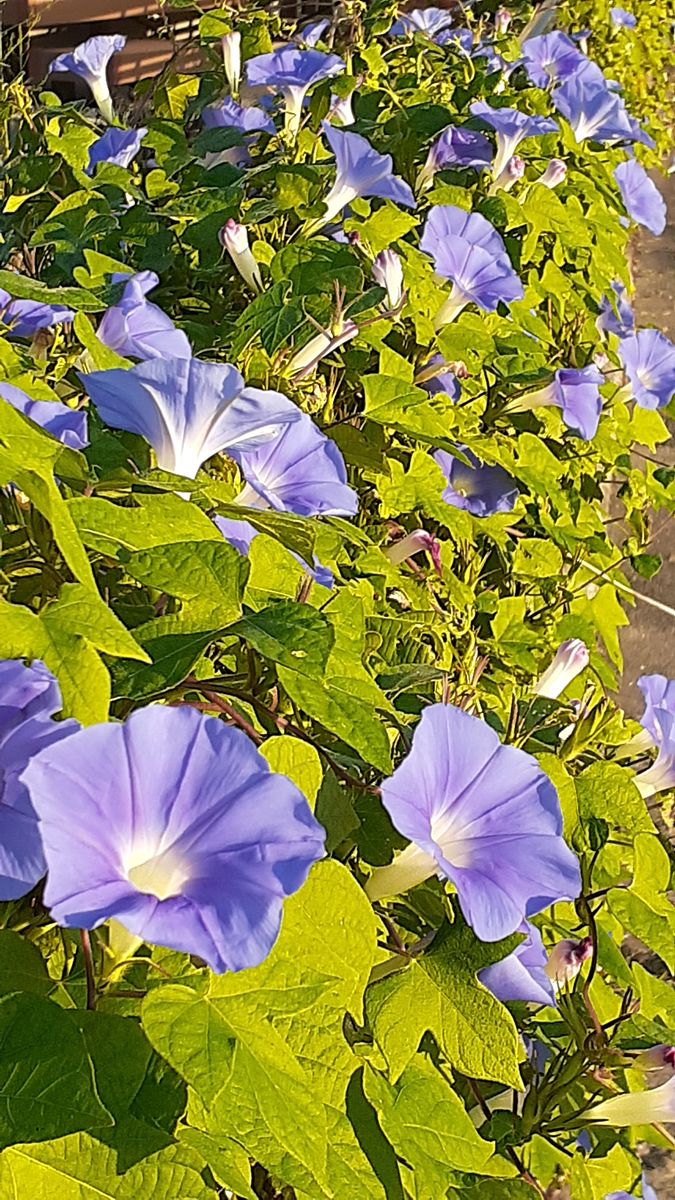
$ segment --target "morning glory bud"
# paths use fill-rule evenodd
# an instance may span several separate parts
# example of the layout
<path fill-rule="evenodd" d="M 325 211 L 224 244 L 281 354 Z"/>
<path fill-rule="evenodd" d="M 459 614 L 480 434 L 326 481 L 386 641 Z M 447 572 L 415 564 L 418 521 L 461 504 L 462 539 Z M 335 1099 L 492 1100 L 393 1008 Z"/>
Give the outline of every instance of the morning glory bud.
<path fill-rule="evenodd" d="M 545 171 L 535 182 L 539 183 L 549 188 L 553 189 L 563 182 L 566 177 L 567 171 L 566 165 L 562 160 L 556 159 L 552 159 Z"/>
<path fill-rule="evenodd" d="M 333 122 L 341 126 L 347 126 L 355 123 L 355 119 L 352 107 L 352 95 L 342 98 L 332 93 L 331 98 L 331 106 L 327 115 L 329 121 Z"/>
<path fill-rule="evenodd" d="M 241 74 L 241 34 L 237 31 L 232 31 L 221 38 L 221 43 L 224 67 L 231 94 L 237 96 Z"/>
<path fill-rule="evenodd" d="M 525 165 L 524 160 L 515 154 L 506 164 L 491 186 L 489 194 L 493 195 L 499 190 L 509 191 L 517 181 L 522 178 L 525 170 Z"/>
<path fill-rule="evenodd" d="M 358 329 L 357 325 L 350 320 L 344 321 L 337 321 L 332 329 L 322 330 L 293 356 L 288 365 L 288 371 L 291 376 L 303 378 L 311 373 L 322 359 L 327 355 L 357 335 Z"/>
<path fill-rule="evenodd" d="M 248 285 L 256 292 L 262 291 L 263 286 L 259 266 L 255 260 L 249 246 L 248 235 L 246 227 L 238 223 L 231 217 L 219 232 L 219 240 L 230 256 L 237 270 Z"/>
<path fill-rule="evenodd" d="M 665 1044 L 659 1044 L 637 1054 L 634 1059 L 634 1065 L 639 1069 L 645 1072 L 661 1069 L 668 1067 L 675 1071 L 675 1047 Z"/>
<path fill-rule="evenodd" d="M 569 684 L 589 665 L 589 652 L 584 642 L 579 639 L 571 639 L 562 643 L 558 649 L 552 662 L 539 678 L 534 688 L 534 694 L 550 699 L 557 699 Z"/>
<path fill-rule="evenodd" d="M 626 1093 L 614 1096 L 591 1108 L 586 1115 L 586 1119 L 592 1122 L 598 1122 L 609 1125 L 615 1128 L 656 1123 L 671 1122 L 675 1117 L 675 1076 L 664 1084 L 654 1089 L 632 1093 Z"/>
<path fill-rule="evenodd" d="M 559 989 L 572 981 L 579 972 L 583 963 L 591 957 L 593 952 L 591 939 L 587 937 L 577 942 L 570 939 L 565 939 L 555 945 L 551 951 L 545 969 L 546 976 L 553 982 L 555 987 Z"/>
<path fill-rule="evenodd" d="M 371 271 L 372 277 L 377 285 L 386 289 L 388 304 L 391 309 L 396 309 L 401 303 L 403 296 L 403 273 L 401 259 L 396 252 L 388 248 L 380 252 L 375 259 Z"/>
<path fill-rule="evenodd" d="M 501 7 L 496 11 L 494 20 L 496 32 L 499 34 L 505 34 L 507 31 L 512 19 L 512 15 L 510 11 L 503 7 Z"/>
<path fill-rule="evenodd" d="M 421 551 L 428 553 L 437 574 L 442 577 L 441 547 L 437 538 L 423 529 L 417 529 L 390 546 L 383 550 L 384 555 L 393 565 L 397 565 L 405 561 Z"/>

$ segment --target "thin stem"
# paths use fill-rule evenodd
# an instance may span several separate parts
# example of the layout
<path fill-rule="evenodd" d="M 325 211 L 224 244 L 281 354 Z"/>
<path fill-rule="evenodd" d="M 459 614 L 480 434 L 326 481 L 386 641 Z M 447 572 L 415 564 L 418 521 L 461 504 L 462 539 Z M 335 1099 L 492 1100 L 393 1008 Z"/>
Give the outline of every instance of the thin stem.
<path fill-rule="evenodd" d="M 85 929 L 81 929 L 80 934 L 82 950 L 84 960 L 86 977 L 86 1006 L 88 1011 L 94 1011 L 96 1007 L 96 985 L 90 936 L 89 931 Z"/>

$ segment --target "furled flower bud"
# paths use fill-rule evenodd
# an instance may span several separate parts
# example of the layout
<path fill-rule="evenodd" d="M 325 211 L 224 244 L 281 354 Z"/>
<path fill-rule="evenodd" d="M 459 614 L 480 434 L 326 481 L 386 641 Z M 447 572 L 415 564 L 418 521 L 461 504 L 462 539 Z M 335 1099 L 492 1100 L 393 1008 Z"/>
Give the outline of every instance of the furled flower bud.
<path fill-rule="evenodd" d="M 334 94 L 331 97 L 331 105 L 328 114 L 328 120 L 342 126 L 348 126 L 354 124 L 355 119 L 352 107 L 352 95 L 342 98 Z"/>
<path fill-rule="evenodd" d="M 667 1067 L 675 1071 L 675 1047 L 665 1044 L 659 1044 L 637 1054 L 634 1059 L 634 1065 L 639 1069 L 646 1072 Z"/>
<path fill-rule="evenodd" d="M 535 181 L 551 189 L 556 187 L 563 182 L 566 177 L 567 171 L 566 163 L 559 159 L 552 159 L 549 163 L 544 173 Z"/>
<path fill-rule="evenodd" d="M 396 309 L 400 304 L 403 297 L 403 272 L 401 260 L 398 254 L 390 249 L 384 249 L 377 256 L 374 261 L 371 274 L 377 285 L 386 289 L 389 309 Z"/>
<path fill-rule="evenodd" d="M 534 688 L 534 694 L 550 699 L 557 699 L 564 690 L 589 663 L 589 651 L 585 644 L 579 639 L 571 639 L 562 643 L 558 649 L 552 662 L 539 678 Z"/>
<path fill-rule="evenodd" d="M 422 529 L 417 529 L 385 549 L 383 553 L 393 565 L 397 565 L 421 551 L 428 553 L 431 559 L 437 574 L 442 577 L 441 548 L 438 538 Z"/>
<path fill-rule="evenodd" d="M 546 974 L 556 988 L 560 989 L 573 980 L 579 972 L 583 963 L 592 956 L 592 941 L 588 937 L 577 942 L 570 939 L 565 939 L 555 945 L 551 951 L 545 969 Z"/>
<path fill-rule="evenodd" d="M 494 21 L 497 34 L 505 34 L 507 31 L 512 19 L 512 15 L 510 11 L 504 7 L 501 7 L 496 10 Z"/>
<path fill-rule="evenodd" d="M 293 356 L 288 365 L 288 373 L 293 377 L 304 377 L 312 372 L 321 360 L 325 356 L 355 337 L 358 332 L 358 327 L 353 321 L 339 321 L 332 329 L 322 330 Z"/>
<path fill-rule="evenodd" d="M 654 1089 L 614 1096 L 591 1108 L 586 1115 L 586 1120 L 606 1124 L 615 1128 L 656 1123 L 671 1122 L 675 1117 L 675 1076 L 664 1084 Z"/>
<path fill-rule="evenodd" d="M 230 256 L 237 270 L 248 285 L 256 292 L 262 291 L 262 279 L 259 266 L 255 260 L 249 246 L 247 227 L 238 223 L 231 217 L 219 231 L 219 240 Z"/>
<path fill-rule="evenodd" d="M 516 182 L 522 178 L 525 170 L 525 164 L 522 158 L 514 154 L 506 164 L 494 181 L 490 189 L 490 194 L 494 194 L 499 190 L 509 191 Z"/>
<path fill-rule="evenodd" d="M 241 34 L 236 30 L 222 37 L 221 42 L 224 67 L 231 94 L 235 97 L 238 92 L 241 74 Z"/>

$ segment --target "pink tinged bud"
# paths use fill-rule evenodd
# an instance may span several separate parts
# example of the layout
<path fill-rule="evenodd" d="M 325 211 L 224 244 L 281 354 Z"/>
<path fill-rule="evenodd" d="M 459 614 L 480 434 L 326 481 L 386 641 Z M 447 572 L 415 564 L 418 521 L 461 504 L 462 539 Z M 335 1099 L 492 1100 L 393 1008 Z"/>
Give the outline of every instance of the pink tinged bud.
<path fill-rule="evenodd" d="M 614 1096 L 589 1110 L 585 1118 L 591 1122 L 600 1122 L 615 1128 L 648 1124 L 670 1122 L 675 1118 L 675 1076 L 664 1084 L 654 1089 Z"/>
<path fill-rule="evenodd" d="M 221 42 L 225 73 L 231 93 L 235 96 L 238 92 L 241 74 L 241 36 L 239 32 L 234 31 L 222 37 Z"/>
<path fill-rule="evenodd" d="M 563 182 L 566 177 L 567 171 L 566 165 L 562 160 L 556 159 L 552 159 L 549 163 L 544 173 L 535 181 L 549 188 L 553 189 Z"/>
<path fill-rule="evenodd" d="M 639 1069 L 645 1072 L 661 1069 L 668 1067 L 675 1072 L 675 1047 L 665 1044 L 661 1044 L 640 1052 L 634 1057 L 634 1065 Z"/>
<path fill-rule="evenodd" d="M 544 971 L 556 988 L 560 989 L 573 980 L 579 972 L 583 963 L 592 956 L 592 943 L 590 938 L 585 938 L 578 942 L 568 939 L 563 940 L 555 945 L 551 951 Z"/>
<path fill-rule="evenodd" d="M 506 164 L 500 173 L 495 179 L 490 189 L 490 194 L 494 194 L 499 190 L 509 191 L 517 181 L 521 179 L 525 170 L 525 164 L 522 158 L 514 154 Z"/>
<path fill-rule="evenodd" d="M 322 330 L 293 356 L 288 365 L 289 374 L 293 377 L 303 377 L 311 373 L 323 358 L 356 336 L 358 332 L 358 326 L 348 319 L 332 330 Z"/>
<path fill-rule="evenodd" d="M 495 14 L 495 29 L 498 34 L 505 34 L 507 31 L 512 19 L 512 15 L 510 11 L 504 7 L 500 7 Z"/>
<path fill-rule="evenodd" d="M 385 249 L 378 254 L 374 261 L 371 274 L 376 284 L 386 289 L 388 304 L 392 310 L 398 307 L 403 297 L 403 270 L 400 257 L 392 249 Z"/>
<path fill-rule="evenodd" d="M 246 227 L 238 223 L 231 217 L 222 228 L 219 234 L 219 239 L 231 258 L 237 270 L 248 285 L 256 292 L 262 291 L 263 285 L 259 266 L 255 260 L 249 246 L 248 235 Z"/>
<path fill-rule="evenodd" d="M 435 536 L 422 529 L 418 529 L 403 538 L 385 549 L 383 553 L 393 565 L 398 565 L 421 551 L 428 553 L 439 578 L 442 574 L 441 549 L 439 541 Z"/>
<path fill-rule="evenodd" d="M 534 687 L 534 694 L 550 699 L 557 699 L 565 689 L 588 665 L 590 656 L 586 644 L 579 639 L 570 639 L 560 645 L 553 660 L 549 666 L 543 673 Z"/>

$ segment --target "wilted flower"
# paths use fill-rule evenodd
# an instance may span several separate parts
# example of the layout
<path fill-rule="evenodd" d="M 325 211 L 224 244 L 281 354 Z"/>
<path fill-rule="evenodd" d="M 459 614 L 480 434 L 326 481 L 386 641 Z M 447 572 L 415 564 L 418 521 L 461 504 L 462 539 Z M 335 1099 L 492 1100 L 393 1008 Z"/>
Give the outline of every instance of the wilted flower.
<path fill-rule="evenodd" d="M 358 509 L 358 496 L 348 484 L 344 460 L 336 444 L 319 430 L 309 416 L 295 409 L 297 415 L 293 423 L 284 425 L 272 439 L 254 449 L 233 447 L 229 452 L 240 467 L 248 487 L 236 498 L 239 504 L 261 508 L 268 507 L 306 517 L 333 515 L 353 516 Z M 288 401 L 290 408 L 296 408 Z"/>
<path fill-rule="evenodd" d="M 506 164 L 500 173 L 494 180 L 490 190 L 490 194 L 494 194 L 500 190 L 509 191 L 513 185 L 523 177 L 525 170 L 525 163 L 521 157 L 514 155 Z"/>
<path fill-rule="evenodd" d="M 284 98 L 287 126 L 290 133 L 295 136 L 299 128 L 305 95 L 314 84 L 324 79 L 342 73 L 345 69 L 345 64 L 338 56 L 314 50 L 301 50 L 292 43 L 281 47 L 270 53 L 257 56 L 249 60 L 246 65 L 246 75 L 249 86 L 265 86 L 281 91 Z"/>
<path fill-rule="evenodd" d="M 588 937 L 578 941 L 565 939 L 556 944 L 550 952 L 545 969 L 546 974 L 558 991 L 573 981 L 581 969 L 583 963 L 592 957 L 593 951 L 592 939 Z"/>
<path fill-rule="evenodd" d="M 637 18 L 630 12 L 620 7 L 612 7 L 609 11 L 610 21 L 615 28 L 627 28 L 632 29 L 636 27 L 637 23 Z"/>
<path fill-rule="evenodd" d="M 430 148 L 426 161 L 418 176 L 416 186 L 419 191 L 426 188 L 431 182 L 435 173 L 448 167 L 464 167 L 482 170 L 489 166 L 493 157 L 493 149 L 487 138 L 477 132 L 457 126 L 452 126 L 442 132 Z"/>
<path fill-rule="evenodd" d="M 438 206 L 430 209 L 420 242 L 420 248 L 433 257 L 436 273 L 453 281 L 452 293 L 436 315 L 435 323 L 437 328 L 453 320 L 466 305 L 472 302 L 485 311 L 494 311 L 500 302 L 508 303 L 522 298 L 524 293 L 521 282 L 511 265 L 502 239 L 492 225 L 480 214 L 467 212 L 455 206 Z"/>
<path fill-rule="evenodd" d="M 314 818 L 303 795 L 285 776 L 274 774 L 245 734 L 188 707 L 149 706 L 135 712 L 124 724 L 112 723 L 89 727 L 32 758 L 23 778 L 39 818 L 48 872 L 44 900 L 56 922 L 67 927 L 94 928 L 113 918 L 140 940 L 201 956 L 215 973 L 252 967 L 266 959 L 278 935 L 285 898 L 300 889 L 312 864 L 323 856 L 324 832 Z"/>
<path fill-rule="evenodd" d="M 552 92 L 552 103 L 570 125 L 577 143 L 590 139 L 597 141 L 640 141 L 653 144 L 634 119 L 630 117 L 621 98 L 609 89 L 607 85 L 586 72 L 580 72 L 568 78 Z"/>
<path fill-rule="evenodd" d="M 471 103 L 470 112 L 496 131 L 497 151 L 492 168 L 493 176 L 497 178 L 512 156 L 522 140 L 531 137 L 540 137 L 558 130 L 556 122 L 547 118 L 530 116 L 514 109 L 506 108 L 493 108 L 483 100 Z"/>
<path fill-rule="evenodd" d="M 579 639 L 569 639 L 560 645 L 552 661 L 537 681 L 533 689 L 535 695 L 551 699 L 557 699 L 566 688 L 588 665 L 590 658 L 588 649 L 584 642 Z"/>
<path fill-rule="evenodd" d="M 465 447 L 460 445 L 458 449 L 468 461 L 470 466 L 445 451 L 437 450 L 433 456 L 448 481 L 448 485 L 441 495 L 446 503 L 469 512 L 476 517 L 487 517 L 497 513 L 512 511 L 518 496 L 518 489 L 515 482 L 502 467 L 486 465 Z"/>
<path fill-rule="evenodd" d="M 547 957 L 539 931 L 528 922 L 523 922 L 517 931 L 526 935 L 515 951 L 500 961 L 478 972 L 478 979 L 495 997 L 503 1002 L 522 1002 L 555 1006 L 555 1000 L 553 987 L 545 972 Z"/>
<path fill-rule="evenodd" d="M 112 56 L 122 50 L 126 44 L 126 37 L 119 35 L 110 36 L 104 35 L 90 38 L 76 47 L 73 51 L 59 55 L 50 63 L 49 73 L 69 72 L 85 80 L 90 88 L 93 98 L 105 120 L 111 123 L 115 119 L 107 77 L 107 66 Z"/>
<path fill-rule="evenodd" d="M 386 290 L 389 309 L 397 309 L 403 297 L 403 271 L 401 259 L 396 252 L 389 248 L 380 252 L 374 260 L 371 273 L 376 284 Z"/>
<path fill-rule="evenodd" d="M 243 378 L 232 365 L 183 358 L 156 358 L 138 365 L 129 370 L 113 369 L 80 376 L 82 383 L 102 418 L 109 426 L 142 435 L 153 447 L 159 468 L 193 479 L 203 462 L 216 453 L 244 446 L 254 449 L 279 433 L 279 427 L 301 418 L 301 412 L 280 393 L 245 386 Z"/>
<path fill-rule="evenodd" d="M 630 382 L 634 399 L 639 406 L 648 409 L 660 409 L 668 404 L 675 393 L 675 347 L 664 334 L 654 328 L 647 328 L 622 339 L 619 345 L 619 357 Z"/>
<path fill-rule="evenodd" d="M 71 736 L 80 726 L 73 720 L 55 722 L 49 719 L 63 707 L 58 685 L 43 663 L 36 661 L 29 667 L 18 661 L 0 660 L 0 900 L 12 900 L 21 897 L 32 889 L 45 872 L 45 863 L 37 818 L 21 776 L 30 759 L 46 746 Z"/>
<path fill-rule="evenodd" d="M 310 48 L 314 48 L 321 39 L 324 32 L 329 28 L 331 21 L 327 17 L 307 24 L 300 30 L 296 36 L 297 40 L 306 47 Z"/>
<path fill-rule="evenodd" d="M 259 532 L 249 521 L 215 516 L 212 520 L 226 541 L 243 557 L 248 557 L 251 544 Z M 291 551 L 292 555 L 312 580 L 317 584 L 331 590 L 334 586 L 334 579 L 332 571 L 320 563 L 316 555 L 313 556 L 313 566 L 309 566 L 297 553 Z"/>
<path fill-rule="evenodd" d="M 89 160 L 86 170 L 87 174 L 93 174 L 96 166 L 100 163 L 110 163 L 124 168 L 128 167 L 140 150 L 141 143 L 148 131 L 144 128 L 126 130 L 118 127 L 111 127 L 89 147 Z"/>
<path fill-rule="evenodd" d="M 558 186 L 565 180 L 567 173 L 567 167 L 564 161 L 557 159 L 551 159 L 545 171 L 535 182 L 539 183 L 547 187 L 552 189 Z"/>
<path fill-rule="evenodd" d="M 661 1086 L 650 1090 L 616 1095 L 591 1108 L 586 1114 L 585 1119 L 593 1123 L 598 1122 L 617 1128 L 635 1125 L 669 1122 L 675 1118 L 675 1076 Z"/>
<path fill-rule="evenodd" d="M 0 396 L 13 407 L 24 414 L 59 441 L 73 449 L 80 450 L 88 445 L 87 414 L 82 410 L 74 410 L 59 401 L 45 401 L 33 400 L 17 387 L 6 383 L 0 383 Z"/>
<path fill-rule="evenodd" d="M 626 290 L 623 284 L 617 281 L 611 285 L 615 298 L 614 304 L 611 298 L 605 296 L 601 302 L 599 315 L 595 322 L 599 334 L 613 333 L 620 338 L 626 338 L 635 331 L 635 320 L 632 308 L 626 297 Z"/>
<path fill-rule="evenodd" d="M 550 33 L 529 38 L 522 44 L 522 60 L 530 82 L 537 87 L 545 88 L 552 82 L 561 81 L 575 74 L 589 62 L 569 37 L 558 29 Z"/>
<path fill-rule="evenodd" d="M 237 31 L 232 31 L 222 37 L 221 44 L 225 74 L 232 94 L 237 95 L 241 76 L 241 34 Z"/>
<path fill-rule="evenodd" d="M 455 370 L 450 369 L 442 355 L 438 354 L 433 356 L 415 378 L 415 383 L 424 389 L 432 395 L 444 394 L 454 401 L 460 400 L 461 388 L 457 372 L 461 366 L 464 370 L 463 379 L 466 374 L 463 364 L 455 364 Z"/>
<path fill-rule="evenodd" d="M 219 238 L 221 243 L 227 251 L 240 275 L 253 291 L 258 292 L 262 291 L 263 286 L 260 268 L 249 247 L 248 232 L 245 226 L 236 222 L 233 218 L 229 218 L 225 225 L 220 229 Z"/>
<path fill-rule="evenodd" d="M 414 208 L 416 203 L 413 193 L 407 183 L 393 174 L 393 161 L 391 156 L 379 154 L 365 138 L 355 133 L 334 127 L 324 120 L 321 126 L 336 159 L 337 173 L 336 181 L 324 201 L 326 212 L 322 217 L 310 225 L 308 232 L 313 232 L 335 218 L 348 205 L 358 197 L 378 197 L 389 199 L 398 204 Z"/>
<path fill-rule="evenodd" d="M 39 330 L 72 321 L 75 313 L 63 307 L 29 300 L 12 299 L 9 293 L 0 288 L 0 331 L 16 337 L 33 337 Z"/>
<path fill-rule="evenodd" d="M 331 96 L 331 102 L 327 117 L 330 122 L 334 122 L 341 126 L 348 126 L 354 124 L 355 119 L 352 107 L 353 92 L 348 96 L 343 98 L 333 94 Z"/>
<path fill-rule="evenodd" d="M 499 34 L 505 34 L 507 31 L 512 19 L 512 15 L 510 11 L 504 7 L 499 7 L 495 13 L 494 21 L 496 32 Z"/>
<path fill-rule="evenodd" d="M 665 230 L 667 218 L 666 206 L 662 195 L 641 164 L 633 158 L 615 167 L 614 177 L 618 185 L 625 208 L 633 220 L 646 228 L 655 236 L 660 236 Z"/>
<path fill-rule="evenodd" d="M 605 378 L 594 364 L 580 369 L 568 368 L 559 369 L 550 384 L 509 404 L 509 411 L 527 411 L 538 407 L 551 405 L 561 408 L 563 420 L 568 427 L 586 441 L 591 440 L 597 431 L 603 404 L 599 389 Z"/>
<path fill-rule="evenodd" d="M 339 318 L 330 329 L 320 331 L 295 353 L 288 364 L 287 371 L 292 378 L 304 378 L 313 371 L 322 359 L 356 336 L 358 332 L 358 326 L 352 321 Z"/>
<path fill-rule="evenodd" d="M 424 9 L 414 9 L 403 15 L 389 30 L 391 36 L 401 36 L 407 34 L 421 33 L 432 39 L 453 22 L 453 14 L 449 10 L 431 7 Z"/>
<path fill-rule="evenodd" d="M 483 721 L 451 705 L 435 704 L 425 709 L 414 735 L 412 750 L 390 778 L 382 782 L 382 800 L 397 830 L 412 842 L 389 866 L 375 870 L 366 888 L 372 899 L 395 895 L 436 874 L 449 878 L 456 888 L 463 915 L 482 941 L 495 941 L 516 931 L 526 919 L 558 899 L 576 897 L 581 889 L 578 862 L 562 838 L 562 819 L 556 791 L 533 757 L 516 748 L 500 744 L 497 734 Z"/>
<path fill-rule="evenodd" d="M 638 1053 L 633 1060 L 635 1066 L 645 1072 L 662 1069 L 666 1066 L 675 1071 L 675 1047 L 667 1044 L 660 1044 Z"/>
<path fill-rule="evenodd" d="M 422 551 L 428 554 L 438 575 L 442 577 L 441 547 L 437 537 L 423 529 L 418 529 L 383 549 L 386 558 L 394 565 L 398 565 Z"/>
<path fill-rule="evenodd" d="M 120 300 L 106 311 L 96 332 L 100 341 L 122 356 L 144 359 L 163 357 L 190 358 L 192 353 L 190 344 L 185 334 L 177 329 L 166 313 L 156 305 L 146 299 L 147 294 L 159 284 L 159 276 L 151 271 L 143 271 L 131 276 L 119 274 L 113 275 L 113 282 L 126 281 L 123 294 Z"/>

